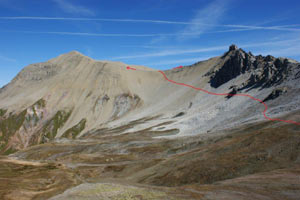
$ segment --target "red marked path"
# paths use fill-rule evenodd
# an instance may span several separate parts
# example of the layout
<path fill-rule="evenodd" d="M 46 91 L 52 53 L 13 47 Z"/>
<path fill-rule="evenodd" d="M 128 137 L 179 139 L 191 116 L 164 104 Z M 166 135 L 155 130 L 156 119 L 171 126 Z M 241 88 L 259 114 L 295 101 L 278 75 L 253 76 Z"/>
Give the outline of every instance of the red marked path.
<path fill-rule="evenodd" d="M 158 72 L 160 72 L 166 80 L 174 84 L 183 86 L 192 88 L 193 89 L 204 92 L 211 95 L 224 96 L 242 96 L 247 97 L 259 102 L 259 103 L 263 104 L 265 108 L 263 112 L 265 119 L 272 121 L 279 121 L 292 124 L 299 125 L 300 125 L 300 123 L 295 121 L 289 120 L 284 120 L 276 118 L 271 118 L 266 115 L 267 110 L 268 108 L 266 104 L 261 100 L 250 95 L 246 94 L 236 94 L 222 93 L 218 93 L 210 92 L 201 88 L 194 87 L 194 86 L 183 83 L 181 83 L 168 79 L 165 73 L 164 72 L 159 70 Z M 133 68 L 127 67 L 127 69 L 131 69 Z M 181 65 L 180 67 L 176 67 L 178 68 L 182 68 Z M 137 70 L 135 69 L 134 69 L 132 70 Z"/>
<path fill-rule="evenodd" d="M 137 69 L 127 66 L 126 69 L 131 70 L 135 70 Z"/>
<path fill-rule="evenodd" d="M 179 66 L 174 68 L 172 69 L 178 69 L 183 68 L 183 66 Z"/>

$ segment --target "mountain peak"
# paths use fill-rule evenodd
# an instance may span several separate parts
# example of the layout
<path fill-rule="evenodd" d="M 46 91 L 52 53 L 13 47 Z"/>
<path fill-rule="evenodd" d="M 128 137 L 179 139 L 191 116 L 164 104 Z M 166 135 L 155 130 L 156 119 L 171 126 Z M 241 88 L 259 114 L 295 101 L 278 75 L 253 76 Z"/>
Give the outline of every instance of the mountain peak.
<path fill-rule="evenodd" d="M 67 53 L 62 54 L 58 57 L 76 57 L 74 56 L 79 57 L 88 57 L 78 51 L 74 50 L 72 51 L 71 51 Z"/>
<path fill-rule="evenodd" d="M 69 57 L 67 58 L 76 57 L 89 57 L 85 55 L 79 52 L 80 51 L 72 50 L 74 51 L 69 51 L 71 52 L 61 54 L 59 57 Z"/>
<path fill-rule="evenodd" d="M 68 54 L 67 52 L 66 55 L 78 55 L 85 56 L 83 54 L 78 51 L 74 50 L 72 52 L 71 50 Z"/>
<path fill-rule="evenodd" d="M 237 45 L 233 44 L 231 46 L 230 44 L 229 51 L 233 51 L 238 50 L 238 49 Z"/>
<path fill-rule="evenodd" d="M 81 53 L 77 51 L 73 50 L 74 51 L 71 51 L 67 53 L 62 54 L 59 56 L 48 61 L 51 63 L 58 64 L 60 64 L 58 65 L 71 62 L 74 63 L 72 64 L 77 63 L 84 59 L 92 59 L 88 57 Z"/>
<path fill-rule="evenodd" d="M 277 58 L 271 55 L 263 56 L 262 55 L 254 56 L 251 52 L 247 53 L 233 44 L 229 47 L 229 51 L 223 55 L 224 63 L 217 68 L 210 71 L 207 75 L 211 75 L 211 79 L 210 82 L 212 87 L 217 88 L 223 84 L 228 82 L 242 74 L 247 74 L 250 78 L 245 82 L 241 85 L 239 89 L 245 88 L 264 87 L 268 87 L 280 85 L 285 80 L 290 76 L 292 77 L 299 72 L 299 68 L 297 68 L 299 64 L 297 61 L 291 61 L 285 58 Z M 294 77 L 295 79 L 298 77 Z"/>

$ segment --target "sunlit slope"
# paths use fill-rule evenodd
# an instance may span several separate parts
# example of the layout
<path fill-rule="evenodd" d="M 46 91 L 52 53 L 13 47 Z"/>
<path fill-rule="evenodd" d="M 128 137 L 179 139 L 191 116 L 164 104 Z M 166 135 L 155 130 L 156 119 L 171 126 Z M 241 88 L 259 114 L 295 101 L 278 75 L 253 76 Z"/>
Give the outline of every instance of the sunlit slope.
<path fill-rule="evenodd" d="M 6 86 L 0 90 L 1 126 L 1 152 L 12 152 L 36 144 L 48 142 L 54 139 L 63 137 L 73 139 L 91 131 L 101 128 L 113 128 L 139 119 L 155 117 L 155 120 L 150 120 L 145 123 L 132 127 L 131 132 L 151 127 L 158 126 L 154 129 L 164 130 L 179 129 L 178 134 L 169 137 L 199 134 L 236 126 L 266 119 L 262 114 L 264 106 L 250 98 L 237 96 L 231 97 L 213 95 L 178 84 L 170 83 L 159 71 L 142 66 L 129 66 L 137 70 L 128 70 L 126 64 L 120 62 L 102 61 L 97 61 L 74 51 L 43 63 L 33 64 L 26 67 Z M 266 101 L 269 117 L 278 117 L 291 111 L 299 109 L 299 80 L 300 68 L 298 62 L 283 58 L 255 56 L 232 45 L 222 56 L 209 59 L 187 67 L 168 70 L 163 72 L 169 80 L 203 89 L 215 93 L 247 94 Z"/>

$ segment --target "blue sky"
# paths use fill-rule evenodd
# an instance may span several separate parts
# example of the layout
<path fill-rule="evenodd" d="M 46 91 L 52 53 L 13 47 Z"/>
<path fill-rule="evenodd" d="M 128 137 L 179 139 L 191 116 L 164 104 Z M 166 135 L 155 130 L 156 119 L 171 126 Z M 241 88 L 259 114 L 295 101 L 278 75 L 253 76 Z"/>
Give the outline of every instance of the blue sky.
<path fill-rule="evenodd" d="M 69 51 L 76 50 L 95 59 L 120 61 L 130 64 L 143 65 L 158 69 L 166 69 L 182 65 L 188 65 L 207 58 L 220 55 L 225 52 L 230 44 L 235 43 L 240 47 L 255 54 L 281 56 L 300 60 L 300 0 L 178 0 L 0 0 L 0 87 L 6 84 L 24 67 L 28 64 L 45 61 Z"/>

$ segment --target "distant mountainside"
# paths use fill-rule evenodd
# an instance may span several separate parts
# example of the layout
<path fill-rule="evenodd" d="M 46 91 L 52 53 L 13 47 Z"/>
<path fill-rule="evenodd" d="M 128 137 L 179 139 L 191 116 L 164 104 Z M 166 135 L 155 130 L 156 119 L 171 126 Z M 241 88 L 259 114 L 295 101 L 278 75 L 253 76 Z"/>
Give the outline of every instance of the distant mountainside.
<path fill-rule="evenodd" d="M 133 200 L 226 199 L 250 200 L 281 199 L 299 199 L 300 183 L 300 63 L 291 59 L 269 56 L 253 55 L 233 45 L 223 55 L 191 65 L 164 71 L 159 71 L 142 66 L 129 66 L 121 62 L 97 61 L 74 51 L 42 63 L 33 64 L 26 67 L 7 85 L 0 89 L 0 199 L 9 200 L 49 199 L 54 200 L 83 199 L 129 199 Z"/>
<path fill-rule="evenodd" d="M 0 152 L 5 155 L 33 145 L 44 143 L 61 138 L 73 139 L 83 137 L 97 129 L 110 128 L 126 124 L 139 119 L 154 118 L 130 129 L 134 131 L 156 126 L 155 129 L 170 130 L 178 130 L 175 134 L 159 137 L 174 137 L 199 134 L 231 127 L 236 127 L 248 123 L 264 120 L 262 113 L 264 108 L 259 103 L 244 97 L 236 97 L 212 96 L 193 89 L 172 84 L 166 81 L 162 75 L 155 70 L 142 66 L 131 66 L 138 70 L 128 70 L 126 64 L 119 62 L 97 61 L 74 51 L 48 61 L 27 66 L 7 85 L 0 90 Z M 270 105 L 267 113 L 269 117 L 282 115 L 299 109 L 300 73 L 300 62 L 285 58 L 276 58 L 272 56 L 255 56 L 240 49 L 233 44 L 224 55 L 181 68 L 163 71 L 169 79 L 188 84 L 218 93 L 229 93 L 233 94 L 246 93 L 266 101 Z M 171 121 L 173 122 L 162 126 L 157 125 Z"/>

